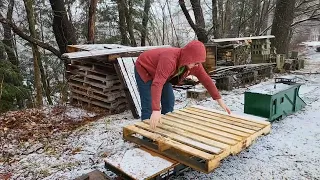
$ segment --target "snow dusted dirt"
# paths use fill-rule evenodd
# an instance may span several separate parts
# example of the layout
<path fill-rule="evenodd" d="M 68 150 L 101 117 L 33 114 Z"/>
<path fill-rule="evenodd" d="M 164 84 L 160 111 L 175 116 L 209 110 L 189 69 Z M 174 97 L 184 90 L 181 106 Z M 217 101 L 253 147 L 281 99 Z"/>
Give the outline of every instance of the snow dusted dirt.
<path fill-rule="evenodd" d="M 310 51 L 307 55 L 308 59 L 305 64 L 305 69 L 290 75 L 296 75 L 301 83 L 305 83 L 300 90 L 300 95 L 307 105 L 304 109 L 279 121 L 273 122 L 270 135 L 260 137 L 249 148 L 234 156 L 231 156 L 221 161 L 220 167 L 210 174 L 205 174 L 193 170 L 189 170 L 181 175 L 171 179 L 239 179 L 244 180 L 255 179 L 320 179 L 320 74 L 305 74 L 310 73 L 320 72 L 320 53 Z M 9 164 L 0 160 L 0 178 L 11 177 L 10 179 L 43 179 L 47 180 L 64 179 L 72 179 L 90 171 L 97 169 L 110 174 L 110 172 L 105 172 L 103 159 L 114 154 L 124 154 L 135 146 L 134 144 L 122 141 L 122 127 L 133 123 L 140 120 L 133 118 L 130 110 L 123 113 L 104 117 L 94 122 L 89 123 L 74 130 L 72 134 L 66 137 L 60 139 L 58 138 L 41 145 L 46 148 L 27 154 L 20 153 L 15 155 Z M 226 103 L 234 113 L 243 114 L 244 92 L 249 89 L 266 85 L 272 83 L 274 79 L 270 79 L 253 86 L 246 88 L 242 88 L 231 91 L 222 91 L 221 93 Z M 176 109 L 192 105 L 201 105 L 210 108 L 222 110 L 211 98 L 201 101 L 196 101 L 192 99 L 186 99 L 185 91 L 176 91 Z M 70 115 L 73 114 L 76 118 L 77 111 L 70 109 Z M 152 171 L 152 167 L 143 167 L 148 168 Z M 134 158 L 130 158 L 134 163 Z"/>

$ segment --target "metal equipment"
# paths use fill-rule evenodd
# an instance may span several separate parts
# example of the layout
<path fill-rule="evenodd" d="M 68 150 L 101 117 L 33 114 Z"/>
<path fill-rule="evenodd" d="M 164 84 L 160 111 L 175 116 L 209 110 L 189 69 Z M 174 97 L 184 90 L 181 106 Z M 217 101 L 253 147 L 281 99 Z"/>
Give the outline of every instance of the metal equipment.
<path fill-rule="evenodd" d="M 267 85 L 257 88 L 249 90 L 245 92 L 244 113 L 250 114 L 258 116 L 268 118 L 270 122 L 281 118 L 298 111 L 302 109 L 306 104 L 299 95 L 299 89 L 302 84 L 296 83 L 294 78 L 280 77 L 282 78 L 276 78 L 276 83 Z"/>

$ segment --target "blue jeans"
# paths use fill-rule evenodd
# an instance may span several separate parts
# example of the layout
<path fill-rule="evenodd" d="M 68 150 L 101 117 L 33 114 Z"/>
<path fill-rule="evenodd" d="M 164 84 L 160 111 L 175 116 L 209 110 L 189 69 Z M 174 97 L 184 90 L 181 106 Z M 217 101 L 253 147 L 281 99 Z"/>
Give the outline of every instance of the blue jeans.
<path fill-rule="evenodd" d="M 135 76 L 137 85 L 140 96 L 141 106 L 141 120 L 151 119 L 150 118 L 150 117 L 152 113 L 152 103 L 151 90 L 152 80 L 149 81 L 145 83 L 141 78 L 135 67 Z M 162 90 L 161 101 L 161 114 L 165 114 L 174 110 L 174 106 L 175 100 L 172 84 L 167 82 L 168 83 L 165 83 Z"/>

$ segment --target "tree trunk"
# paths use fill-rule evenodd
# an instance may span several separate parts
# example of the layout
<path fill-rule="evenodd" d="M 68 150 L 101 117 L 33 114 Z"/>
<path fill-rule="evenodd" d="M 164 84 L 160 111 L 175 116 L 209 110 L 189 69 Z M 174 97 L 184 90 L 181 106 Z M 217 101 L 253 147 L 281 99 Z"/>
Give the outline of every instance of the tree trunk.
<path fill-rule="evenodd" d="M 165 33 L 167 25 L 166 24 L 166 18 L 164 8 L 165 10 L 165 5 L 161 7 L 162 11 L 162 45 L 166 44 L 165 43 Z"/>
<path fill-rule="evenodd" d="M 218 25 L 219 24 L 218 30 L 219 32 L 219 36 L 220 34 L 219 38 L 223 38 L 224 36 L 224 28 L 225 24 L 224 17 L 225 19 L 223 4 L 224 6 L 223 0 L 218 0 L 218 11 L 219 16 L 218 17 L 219 21 Z"/>
<path fill-rule="evenodd" d="M 4 48 L 7 54 L 8 58 L 8 59 L 11 63 L 17 67 L 19 67 L 19 62 L 14 50 L 15 49 L 14 46 L 13 36 L 11 32 L 11 28 L 8 24 L 2 23 L 3 28 L 4 32 L 4 36 L 3 40 Z M 14 4 L 14 0 L 10 0 L 9 2 L 7 14 L 7 19 L 12 20 L 12 16 Z"/>
<path fill-rule="evenodd" d="M 32 45 L 33 58 L 34 72 L 34 83 L 36 91 L 36 107 L 41 107 L 43 104 L 42 90 L 41 81 L 40 70 L 39 65 L 41 60 L 40 59 L 40 54 L 37 46 L 33 44 Z M 34 11 L 33 6 L 34 3 L 33 0 L 24 0 L 25 8 L 27 13 L 27 17 L 29 25 L 29 29 L 31 37 L 36 38 L 35 23 Z"/>
<path fill-rule="evenodd" d="M 170 9 L 168 0 L 166 0 L 166 2 L 170 18 L 173 31 L 172 29 L 172 43 L 174 46 L 177 45 L 177 47 L 180 47 L 179 37 L 178 37 L 177 33 L 173 20 L 172 14 Z M 176 36 L 177 42 L 175 45 L 174 41 L 174 35 Z"/>
<path fill-rule="evenodd" d="M 71 10 L 72 6 L 71 8 L 73 2 L 72 1 L 74 0 L 65 0 L 65 3 L 67 7 L 67 11 L 66 9 L 70 22 L 72 23 L 72 19 L 73 19 Z"/>
<path fill-rule="evenodd" d="M 142 23 L 141 41 L 141 46 L 145 46 L 146 39 L 147 35 L 147 26 L 149 18 L 149 12 L 151 5 L 151 1 L 149 0 L 145 0 L 144 11 Z"/>
<path fill-rule="evenodd" d="M 259 20 L 258 24 L 256 28 L 256 35 L 259 35 L 261 31 L 262 30 L 266 29 L 268 26 L 268 13 L 270 5 L 270 0 L 266 1 L 263 1 L 262 8 L 259 18 Z"/>
<path fill-rule="evenodd" d="M 244 11 L 245 5 L 245 0 L 242 0 L 241 9 L 240 13 L 239 18 L 238 26 L 237 37 L 240 37 L 241 28 L 243 24 L 242 22 L 244 18 L 245 20 L 245 15 Z"/>
<path fill-rule="evenodd" d="M 230 0 L 227 0 L 226 2 L 224 14 L 224 20 L 223 18 L 224 23 L 223 32 L 224 36 L 222 37 L 228 37 L 230 36 L 231 28 L 231 19 L 232 15 L 233 14 L 229 13 L 233 11 L 232 5 Z"/>
<path fill-rule="evenodd" d="M 132 46 L 136 47 L 137 45 L 135 40 L 133 28 L 133 24 L 131 16 L 132 8 L 132 0 L 120 0 L 124 2 L 121 3 L 125 5 L 124 8 L 125 15 L 126 19 L 127 29 L 129 33 L 131 44 Z"/>
<path fill-rule="evenodd" d="M 90 3 L 89 11 L 88 26 L 88 40 L 87 40 L 89 44 L 94 44 L 95 27 L 95 23 L 96 9 L 97 4 L 98 0 L 91 0 Z"/>
<path fill-rule="evenodd" d="M 250 25 L 249 27 L 250 31 L 250 35 L 254 35 L 256 27 L 257 21 L 256 22 L 257 17 L 259 17 L 260 1 L 261 0 L 253 0 L 252 4 L 252 8 L 250 21 Z"/>
<path fill-rule="evenodd" d="M 64 0 L 50 0 L 51 8 L 52 6 L 53 16 L 53 30 L 55 35 L 56 41 L 59 47 L 61 54 L 66 53 L 67 51 L 67 46 L 72 44 L 76 44 L 77 43 L 76 39 L 77 41 L 75 30 L 72 24 L 71 20 L 68 19 L 67 13 L 65 7 Z M 63 88 L 61 93 L 62 95 L 62 101 L 65 102 L 67 101 L 67 88 Z M 65 61 L 64 64 L 64 69 L 66 69 L 69 62 Z"/>
<path fill-rule="evenodd" d="M 67 45 L 76 44 L 76 39 L 75 30 L 71 22 L 68 18 L 67 13 L 65 7 L 64 0 L 50 0 L 51 8 L 52 6 L 53 16 L 53 29 L 57 43 L 59 47 L 61 54 L 66 53 L 67 51 Z"/>
<path fill-rule="evenodd" d="M 51 98 L 51 94 L 50 81 L 47 77 L 47 74 L 46 74 L 44 69 L 48 70 L 46 69 L 48 68 L 44 68 L 44 67 L 41 60 L 40 59 L 39 63 L 41 75 L 41 79 L 47 100 L 49 105 L 52 105 L 53 103 Z M 41 32 L 41 40 L 44 41 L 44 31 L 43 26 L 44 26 L 42 21 L 40 22 Z M 40 10 L 40 19 L 42 19 L 42 10 Z M 43 49 L 43 56 L 45 56 L 45 49 Z"/>
<path fill-rule="evenodd" d="M 275 36 L 275 38 L 271 40 L 271 45 L 276 48 L 276 52 L 280 54 L 287 54 L 289 38 L 289 36 L 291 25 L 293 21 L 294 17 L 295 0 L 278 0 L 276 6 L 275 13 L 272 26 L 271 33 L 271 34 Z"/>
<path fill-rule="evenodd" d="M 3 42 L 1 42 L 0 45 L 0 61 L 6 60 L 5 59 L 5 48 Z"/>
<path fill-rule="evenodd" d="M 117 0 L 117 4 L 119 16 L 119 28 L 121 36 L 121 44 L 124 45 L 129 45 L 130 43 L 129 44 L 129 39 L 127 37 L 127 29 L 126 31 L 127 27 L 125 17 L 125 13 L 124 6 L 126 5 L 122 3 L 125 1 L 121 0 Z"/>
<path fill-rule="evenodd" d="M 220 38 L 220 34 L 219 29 L 220 31 L 219 25 L 220 27 L 218 20 L 218 5 L 217 1 L 219 0 L 212 0 L 212 20 L 213 30 L 213 34 L 215 39 Z"/>
<path fill-rule="evenodd" d="M 6 53 L 9 61 L 16 67 L 15 69 L 18 74 L 21 74 L 21 71 L 19 67 L 20 65 L 17 55 L 16 51 L 16 47 L 14 41 L 14 37 L 11 31 L 11 29 L 10 25 L 6 23 L 2 23 L 4 32 L 3 44 L 3 51 L 4 49 L 3 56 L 0 60 L 4 60 L 5 56 L 4 57 L 4 53 Z M 10 0 L 8 6 L 7 17 L 11 22 L 12 18 L 13 11 L 14 5 L 14 0 Z M 23 99 L 22 97 L 16 97 L 17 99 L 17 104 L 19 108 L 24 108 L 24 104 Z M 18 83 L 21 85 L 24 83 L 22 81 Z"/>
<path fill-rule="evenodd" d="M 191 3 L 194 13 L 196 24 L 193 21 L 185 5 L 185 4 L 184 0 L 179 0 L 179 2 L 180 6 L 190 25 L 195 32 L 198 38 L 198 40 L 204 43 L 207 43 L 208 41 L 207 31 L 205 29 L 205 24 L 202 9 L 200 4 L 200 0 L 195 0 L 191 1 Z"/>

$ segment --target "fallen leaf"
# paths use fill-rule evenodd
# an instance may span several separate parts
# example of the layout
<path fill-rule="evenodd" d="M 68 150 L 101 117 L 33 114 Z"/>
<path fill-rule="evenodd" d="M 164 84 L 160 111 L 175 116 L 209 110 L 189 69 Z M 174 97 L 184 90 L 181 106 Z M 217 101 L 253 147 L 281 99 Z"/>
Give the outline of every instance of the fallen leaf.
<path fill-rule="evenodd" d="M 72 150 L 71 154 L 75 155 L 76 154 L 82 150 L 81 147 L 79 147 L 75 148 L 74 150 Z"/>

